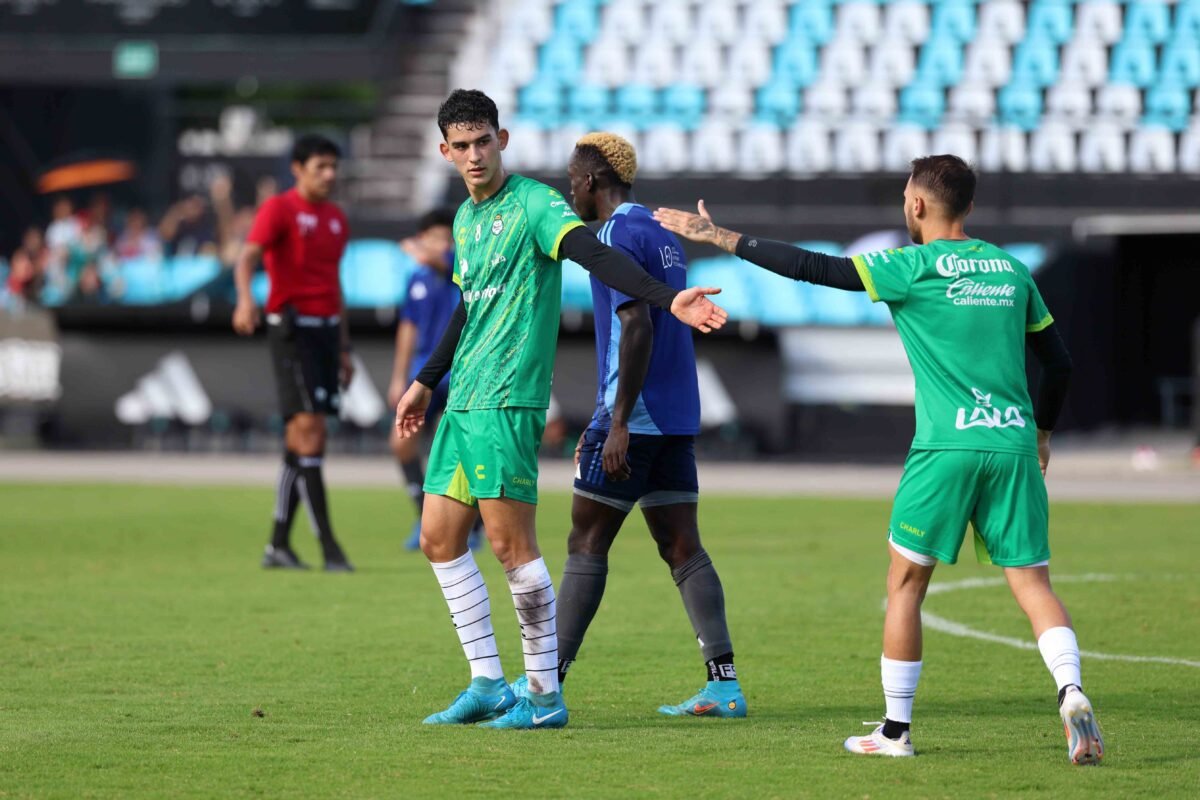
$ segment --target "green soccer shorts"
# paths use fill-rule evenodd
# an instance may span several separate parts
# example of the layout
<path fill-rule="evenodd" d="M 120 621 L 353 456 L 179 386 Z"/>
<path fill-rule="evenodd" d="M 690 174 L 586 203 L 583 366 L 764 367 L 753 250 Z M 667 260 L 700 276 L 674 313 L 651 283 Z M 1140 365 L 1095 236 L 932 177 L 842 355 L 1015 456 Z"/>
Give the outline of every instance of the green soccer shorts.
<path fill-rule="evenodd" d="M 1047 492 L 1036 456 L 969 450 L 914 450 L 909 453 L 896 495 L 889 527 L 889 538 L 904 549 L 954 565 L 964 539 L 968 522 L 974 526 L 977 560 L 1005 567 L 1035 566 L 1049 559 L 1048 528 L 1049 516 Z"/>
<path fill-rule="evenodd" d="M 545 425 L 546 410 L 531 408 L 500 408 L 465 411 L 446 410 L 441 420 L 431 449 L 424 488 L 424 493 L 446 496 L 468 505 L 476 505 L 478 500 L 505 497 L 532 504 L 537 504 L 538 461 L 537 457 Z"/>

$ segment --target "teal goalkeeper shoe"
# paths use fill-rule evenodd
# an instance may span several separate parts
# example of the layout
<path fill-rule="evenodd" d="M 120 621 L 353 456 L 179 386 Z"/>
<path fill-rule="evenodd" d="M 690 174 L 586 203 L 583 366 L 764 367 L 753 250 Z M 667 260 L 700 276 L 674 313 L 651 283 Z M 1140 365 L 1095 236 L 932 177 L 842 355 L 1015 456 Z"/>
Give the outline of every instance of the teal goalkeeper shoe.
<path fill-rule="evenodd" d="M 559 728 L 567 726 L 569 716 L 560 691 L 542 695 L 527 695 L 521 698 L 502 716 L 492 721 L 481 723 L 479 727 L 520 730 Z"/>
<path fill-rule="evenodd" d="M 460 693 L 447 709 L 431 715 L 424 720 L 424 724 L 444 725 L 453 724 L 470 724 L 497 718 L 513 708 L 517 701 L 503 678 L 493 680 L 481 677 L 473 679 L 467 689 Z"/>
<path fill-rule="evenodd" d="M 664 705 L 659 707 L 658 712 L 668 716 L 703 716 L 725 718 L 744 718 L 747 714 L 747 703 L 736 681 L 709 681 L 701 691 L 691 698 L 677 705 Z"/>

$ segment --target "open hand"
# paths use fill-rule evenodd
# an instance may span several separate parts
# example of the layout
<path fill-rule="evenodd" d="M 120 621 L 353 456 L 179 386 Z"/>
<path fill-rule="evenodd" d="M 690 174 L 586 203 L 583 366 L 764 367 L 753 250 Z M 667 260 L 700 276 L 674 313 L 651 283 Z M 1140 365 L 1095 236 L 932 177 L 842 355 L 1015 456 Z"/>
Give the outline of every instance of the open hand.
<path fill-rule="evenodd" d="M 716 235 L 718 229 L 707 210 L 703 200 L 698 200 L 697 214 L 668 208 L 659 208 L 654 212 L 653 216 L 664 228 L 693 242 L 717 244 Z"/>
<path fill-rule="evenodd" d="M 397 404 L 395 426 L 400 439 L 410 438 L 416 436 L 425 422 L 425 417 L 432 398 L 433 391 L 415 380 Z"/>
<path fill-rule="evenodd" d="M 671 304 L 670 312 L 682 322 L 706 334 L 725 326 L 728 316 L 727 312 L 708 299 L 707 295 L 719 294 L 722 289 L 713 287 L 691 287 L 680 292 Z"/>

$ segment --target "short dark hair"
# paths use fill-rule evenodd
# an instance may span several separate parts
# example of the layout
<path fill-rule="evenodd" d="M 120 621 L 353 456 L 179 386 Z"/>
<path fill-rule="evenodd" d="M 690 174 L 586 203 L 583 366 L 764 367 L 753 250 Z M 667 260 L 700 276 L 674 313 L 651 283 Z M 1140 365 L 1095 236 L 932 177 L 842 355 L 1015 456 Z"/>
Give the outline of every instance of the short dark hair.
<path fill-rule="evenodd" d="M 340 158 L 341 151 L 337 144 L 328 138 L 317 134 L 307 134 L 300 137 L 295 141 L 292 149 L 291 162 L 305 164 L 312 158 L 316 156 L 331 156 Z"/>
<path fill-rule="evenodd" d="M 454 209 L 447 207 L 439 207 L 428 211 L 419 218 L 417 224 L 417 232 L 421 233 L 432 228 L 442 226 L 452 228 L 455 219 L 456 213 Z"/>
<path fill-rule="evenodd" d="M 627 190 L 631 188 L 631 184 L 626 183 L 621 180 L 616 171 L 598 147 L 594 145 L 577 145 L 574 151 L 573 157 L 583 171 L 592 175 L 596 178 L 597 184 L 603 187 L 619 186 Z"/>
<path fill-rule="evenodd" d="M 929 191 L 935 199 L 942 203 L 954 217 L 960 217 L 967 213 L 973 200 L 977 181 L 976 174 L 970 165 L 958 156 L 948 154 L 933 155 L 915 159 L 911 162 L 911 178 L 914 184 L 918 184 Z"/>
<path fill-rule="evenodd" d="M 483 91 L 473 90 L 455 89 L 439 107 L 437 121 L 444 138 L 447 137 L 450 126 L 460 126 L 470 128 L 480 127 L 490 124 L 494 129 L 499 130 L 498 112 L 496 104 Z"/>

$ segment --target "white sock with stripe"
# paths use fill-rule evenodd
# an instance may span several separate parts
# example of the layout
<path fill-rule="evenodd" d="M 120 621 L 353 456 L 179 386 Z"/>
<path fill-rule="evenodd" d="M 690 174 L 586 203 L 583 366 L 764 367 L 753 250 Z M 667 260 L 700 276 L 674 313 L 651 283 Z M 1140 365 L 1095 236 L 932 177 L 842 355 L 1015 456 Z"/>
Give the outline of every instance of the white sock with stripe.
<path fill-rule="evenodd" d="M 916 662 L 893 660 L 881 655 L 881 676 L 885 699 L 887 720 L 894 722 L 911 723 L 913 702 L 923 662 Z"/>
<path fill-rule="evenodd" d="M 559 691 L 556 613 L 556 600 L 551 577 L 543 559 L 539 558 L 506 572 L 521 632 L 526 672 L 531 694 L 544 694 Z"/>
<path fill-rule="evenodd" d="M 1039 650 L 1047 667 L 1053 675 L 1059 691 L 1069 685 L 1082 686 L 1081 677 L 1080 655 L 1075 632 L 1069 627 L 1061 626 L 1046 630 L 1037 640 Z"/>
<path fill-rule="evenodd" d="M 490 603 L 487 586 L 469 549 L 466 554 L 450 562 L 431 563 L 440 586 L 465 655 L 470 665 L 472 678 L 481 677 L 495 679 L 504 678 L 490 615 Z"/>

